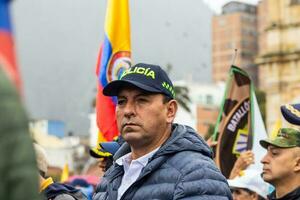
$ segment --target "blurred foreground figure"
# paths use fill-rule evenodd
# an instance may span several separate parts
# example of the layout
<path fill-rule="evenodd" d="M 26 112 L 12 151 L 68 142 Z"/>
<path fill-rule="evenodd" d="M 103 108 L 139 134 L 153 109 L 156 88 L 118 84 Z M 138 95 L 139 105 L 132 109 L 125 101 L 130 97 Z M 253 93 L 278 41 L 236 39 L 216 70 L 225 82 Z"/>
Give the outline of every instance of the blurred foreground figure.
<path fill-rule="evenodd" d="M 229 187 L 225 178 L 215 165 L 212 159 L 212 153 L 210 149 L 203 139 L 190 127 L 173 123 L 177 110 L 177 101 L 174 99 L 175 95 L 172 82 L 167 75 L 159 66 L 140 63 L 123 72 L 119 80 L 112 81 L 104 87 L 103 94 L 107 96 L 117 96 L 116 116 L 118 128 L 125 142 L 115 154 L 113 166 L 108 169 L 97 188 L 93 200 L 115 200 L 124 199 L 128 200 L 171 199 L 227 200 L 232 198 Z"/>
<path fill-rule="evenodd" d="M 39 175 L 40 185 L 40 193 L 42 193 L 45 200 L 87 200 L 87 197 L 78 189 L 70 185 L 58 183 L 54 183 L 52 178 L 50 177 L 47 178 L 47 175 L 48 163 L 45 151 L 40 145 L 36 144 L 34 144 L 34 146 L 36 154 L 38 167 L 40 176 Z"/>
<path fill-rule="evenodd" d="M 261 162 L 263 163 L 263 171 L 262 176 L 264 181 L 268 182 L 274 186 L 275 190 L 269 197 L 269 199 L 274 200 L 300 200 L 300 132 L 294 129 L 290 128 L 281 128 L 278 132 L 277 136 L 273 139 L 261 140 L 260 143 L 263 147 L 267 149 L 267 154 L 263 158 Z"/>
<path fill-rule="evenodd" d="M 233 200 L 263 200 L 267 199 L 267 195 L 269 191 L 270 185 L 262 180 L 262 179 L 259 172 L 254 170 L 243 170 L 245 171 L 240 171 L 240 174 L 233 179 L 232 180 L 228 180 L 229 185 L 232 191 L 233 196 Z"/>
<path fill-rule="evenodd" d="M 36 171 L 37 171 L 35 158 L 31 140 L 28 129 L 28 120 L 18 95 L 16 89 L 8 79 L 5 74 L 0 63 L 0 178 L 0 200 L 21 200 L 28 199 L 32 200 L 39 199 L 38 192 L 38 177 Z"/>

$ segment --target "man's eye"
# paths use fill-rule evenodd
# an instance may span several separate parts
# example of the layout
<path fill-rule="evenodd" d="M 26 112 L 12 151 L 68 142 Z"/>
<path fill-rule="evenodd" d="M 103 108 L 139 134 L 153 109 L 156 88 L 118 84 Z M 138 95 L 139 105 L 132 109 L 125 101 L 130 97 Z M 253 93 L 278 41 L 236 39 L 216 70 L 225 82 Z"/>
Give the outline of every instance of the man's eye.
<path fill-rule="evenodd" d="M 149 101 L 145 98 L 138 98 L 137 101 L 142 103 L 145 102 Z"/>
<path fill-rule="evenodd" d="M 118 99 L 117 104 L 119 105 L 123 105 L 125 102 L 126 101 L 122 99 Z"/>

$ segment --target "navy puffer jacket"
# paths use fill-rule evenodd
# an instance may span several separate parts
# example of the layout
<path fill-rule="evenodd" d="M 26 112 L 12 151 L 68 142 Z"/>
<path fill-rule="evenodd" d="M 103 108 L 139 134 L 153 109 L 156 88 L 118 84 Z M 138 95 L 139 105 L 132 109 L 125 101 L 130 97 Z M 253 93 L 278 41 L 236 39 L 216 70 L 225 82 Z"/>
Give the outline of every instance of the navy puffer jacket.
<path fill-rule="evenodd" d="M 214 163 L 212 159 L 212 153 L 210 149 L 201 137 L 190 127 L 176 124 L 172 126 L 172 135 L 151 158 L 148 163 L 143 169 L 137 181 L 132 185 L 128 189 L 122 196 L 121 200 L 148 200 L 152 199 L 169 200 L 185 199 L 194 200 L 230 200 L 232 199 L 229 187 L 226 180 Z M 112 167 L 106 172 L 101 182 L 97 187 L 93 200 L 117 200 L 118 189 L 121 183 L 122 177 L 124 173 L 123 167 L 115 163 Z M 127 143 L 124 143 L 113 159 L 116 159 L 128 153 L 130 149 Z"/>

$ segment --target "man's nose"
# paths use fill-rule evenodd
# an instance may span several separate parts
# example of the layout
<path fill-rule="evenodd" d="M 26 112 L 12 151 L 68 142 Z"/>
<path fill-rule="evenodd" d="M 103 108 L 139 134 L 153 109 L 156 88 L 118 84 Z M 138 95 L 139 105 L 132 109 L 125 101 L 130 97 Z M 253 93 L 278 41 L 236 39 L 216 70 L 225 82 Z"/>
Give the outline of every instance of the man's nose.
<path fill-rule="evenodd" d="M 266 154 L 261 160 L 260 162 L 263 164 L 267 163 L 268 161 L 268 154 Z"/>
<path fill-rule="evenodd" d="M 135 110 L 136 110 L 135 106 L 133 102 L 127 102 L 127 103 L 124 109 L 124 114 L 126 117 L 130 117 L 134 115 L 135 114 Z"/>

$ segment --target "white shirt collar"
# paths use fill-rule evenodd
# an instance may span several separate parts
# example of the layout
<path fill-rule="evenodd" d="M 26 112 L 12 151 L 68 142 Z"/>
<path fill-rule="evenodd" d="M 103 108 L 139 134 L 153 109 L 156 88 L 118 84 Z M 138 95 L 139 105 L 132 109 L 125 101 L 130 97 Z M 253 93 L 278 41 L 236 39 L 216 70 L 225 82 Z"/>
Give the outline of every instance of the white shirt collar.
<path fill-rule="evenodd" d="M 147 154 L 146 154 L 143 156 L 135 160 L 132 160 L 131 155 L 132 153 L 131 152 L 117 159 L 116 162 L 118 165 L 122 165 L 127 168 L 130 164 L 132 162 L 137 162 L 141 164 L 145 167 L 148 163 L 149 159 L 158 151 L 160 147 L 159 147 L 155 149 Z"/>

